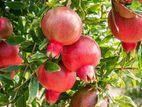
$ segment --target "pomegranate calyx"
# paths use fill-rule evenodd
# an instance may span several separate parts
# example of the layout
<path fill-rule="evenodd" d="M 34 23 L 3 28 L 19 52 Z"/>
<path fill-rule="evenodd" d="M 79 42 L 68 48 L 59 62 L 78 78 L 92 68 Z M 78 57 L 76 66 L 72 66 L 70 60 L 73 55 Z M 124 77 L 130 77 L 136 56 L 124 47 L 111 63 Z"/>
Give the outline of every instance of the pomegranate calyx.
<path fill-rule="evenodd" d="M 122 42 L 122 46 L 125 52 L 128 53 L 129 53 L 135 50 L 137 46 L 137 43 L 130 43 Z"/>
<path fill-rule="evenodd" d="M 55 42 L 51 42 L 51 44 L 50 42 L 47 48 L 47 56 L 53 58 L 58 59 L 63 48 L 64 47 L 60 44 Z"/>
<path fill-rule="evenodd" d="M 77 70 L 77 74 L 80 79 L 81 80 L 85 82 L 92 82 L 96 80 L 95 75 L 95 71 L 93 66 L 91 65 L 88 65 L 84 66 L 80 68 Z"/>
<path fill-rule="evenodd" d="M 49 90 L 46 89 L 45 96 L 47 102 L 51 105 L 55 104 L 59 98 L 60 97 L 60 93 L 55 91 Z"/>

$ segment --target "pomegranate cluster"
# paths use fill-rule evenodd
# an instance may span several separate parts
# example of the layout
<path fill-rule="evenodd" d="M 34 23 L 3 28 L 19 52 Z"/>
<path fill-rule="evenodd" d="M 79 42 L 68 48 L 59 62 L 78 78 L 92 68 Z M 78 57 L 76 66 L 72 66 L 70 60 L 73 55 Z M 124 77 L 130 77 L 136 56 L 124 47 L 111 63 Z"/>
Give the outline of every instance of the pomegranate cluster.
<path fill-rule="evenodd" d="M 123 2 L 113 0 L 112 2 L 113 6 L 111 7 L 113 7 L 111 11 L 109 13 L 108 17 L 108 21 L 109 27 L 113 35 L 122 42 L 122 46 L 123 46 L 125 52 L 127 53 L 131 52 L 137 47 L 137 43 L 142 40 L 142 31 L 140 26 L 142 26 L 142 15 L 140 13 L 136 13 L 129 9 L 125 7 L 125 3 L 130 2 L 128 3 L 132 3 L 134 1 L 132 0 L 122 0 L 126 2 L 122 3 Z"/>
<path fill-rule="evenodd" d="M 4 41 L 6 39 L 10 36 L 12 35 L 13 31 L 12 23 L 9 21 L 10 20 L 4 17 L 0 17 L 0 37 L 2 40 L 0 42 L 0 68 L 4 68 L 15 65 L 18 65 L 22 63 L 22 59 L 19 55 L 19 46 L 15 46 L 11 45 Z M 15 71 L 12 71 L 11 74 L 10 78 L 12 79 L 14 77 L 15 73 Z M 0 74 L 4 74 L 5 72 L 0 71 Z"/>
<path fill-rule="evenodd" d="M 61 67 L 60 71 L 54 72 L 50 72 L 44 68 L 44 64 L 41 65 L 38 69 L 38 79 L 40 83 L 46 90 L 45 95 L 46 99 L 51 105 L 55 103 L 58 100 L 61 93 L 66 91 L 72 88 L 76 80 L 76 75 L 82 80 L 85 82 L 93 82 L 96 80 L 95 75 L 95 71 L 94 67 L 95 67 L 99 64 L 101 56 L 101 51 L 97 43 L 97 42 L 90 37 L 86 35 L 82 35 L 82 22 L 78 14 L 73 10 L 67 7 L 57 7 L 46 12 L 41 21 L 41 28 L 43 33 L 46 38 L 50 41 L 47 47 L 47 55 L 48 57 L 57 59 L 61 56 L 62 61 L 61 61 L 57 64 Z"/>

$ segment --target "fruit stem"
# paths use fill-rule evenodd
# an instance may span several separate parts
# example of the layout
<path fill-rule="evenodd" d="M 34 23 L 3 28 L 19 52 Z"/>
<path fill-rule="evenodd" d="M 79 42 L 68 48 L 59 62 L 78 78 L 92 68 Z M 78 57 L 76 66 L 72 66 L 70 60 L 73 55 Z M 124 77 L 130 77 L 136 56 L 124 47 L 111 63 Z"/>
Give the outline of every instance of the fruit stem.
<path fill-rule="evenodd" d="M 59 58 L 60 55 L 62 51 L 63 47 L 61 44 L 55 42 L 51 42 L 51 44 L 50 42 L 47 48 L 47 55 L 50 59 L 50 57 L 53 58 L 57 58 L 55 59 Z"/>

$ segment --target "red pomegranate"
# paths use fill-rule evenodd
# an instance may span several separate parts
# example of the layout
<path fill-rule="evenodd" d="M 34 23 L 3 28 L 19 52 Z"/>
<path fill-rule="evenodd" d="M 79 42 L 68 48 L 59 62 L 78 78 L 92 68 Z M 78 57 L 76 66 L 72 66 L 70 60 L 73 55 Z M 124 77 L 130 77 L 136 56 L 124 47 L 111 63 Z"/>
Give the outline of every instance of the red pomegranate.
<path fill-rule="evenodd" d="M 76 74 L 75 72 L 71 72 L 67 69 L 65 68 L 63 64 L 59 64 L 59 65 L 61 68 L 61 70 L 56 72 L 49 72 L 44 69 L 44 65 L 41 65 L 38 70 L 38 79 L 42 86 L 49 90 L 50 90 L 58 92 L 64 92 L 70 89 L 74 84 L 76 80 Z"/>
<path fill-rule="evenodd" d="M 73 107 L 95 107 L 97 103 L 98 97 L 98 93 L 99 95 L 98 91 L 90 86 L 87 86 L 77 91 L 73 96 L 71 100 L 71 102 L 70 106 Z M 96 107 L 107 107 L 108 103 L 107 100 L 103 100 L 101 104 L 98 106 Z"/>
<path fill-rule="evenodd" d="M 46 89 L 45 94 L 45 98 L 47 102 L 51 105 L 55 104 L 59 98 L 60 94 L 60 93 L 55 91 L 49 90 Z"/>
<path fill-rule="evenodd" d="M 0 17 L 0 38 L 5 39 L 7 39 L 11 34 L 12 36 L 13 30 L 12 23 L 9 21 L 10 20 L 4 17 Z"/>
<path fill-rule="evenodd" d="M 142 0 L 138 0 L 140 4 L 141 2 L 142 4 Z"/>
<path fill-rule="evenodd" d="M 22 63 L 22 58 L 18 55 L 19 51 L 19 47 L 17 46 L 13 46 L 9 44 L 5 43 L 7 42 L 1 41 L 0 44 L 0 61 L 1 59 L 0 64 L 0 68 L 3 68 L 14 65 L 18 65 Z M 10 73 L 10 78 L 13 79 L 16 73 L 17 72 L 13 71 Z M 5 74 L 5 72 L 0 71 L 0 74 Z"/>
<path fill-rule="evenodd" d="M 98 45 L 94 40 L 87 36 L 81 36 L 79 40 L 75 43 L 71 45 L 65 46 L 64 46 L 62 54 L 62 60 L 65 66 L 71 71 L 76 71 L 78 75 L 80 78 L 81 79 L 85 81 L 89 81 L 94 79 L 94 75 L 95 73 L 94 68 L 99 62 L 101 57 L 101 53 L 100 49 Z"/>
<path fill-rule="evenodd" d="M 128 53 L 129 53 L 135 50 L 137 46 L 137 43 L 128 43 L 122 42 L 122 46 L 125 52 Z"/>
<path fill-rule="evenodd" d="M 14 65 L 18 65 L 22 63 L 22 58 L 18 55 L 19 51 L 19 47 L 17 46 L 13 46 L 3 41 L 1 41 L 0 44 L 0 68 L 2 68 Z"/>
<path fill-rule="evenodd" d="M 42 19 L 41 23 L 41 27 L 44 34 L 50 41 L 50 42 L 47 49 L 47 55 L 53 57 L 58 58 L 62 50 L 62 47 L 65 45 L 69 45 L 75 43 L 79 38 L 81 34 L 82 30 L 82 23 L 80 18 L 77 13 L 70 9 L 71 8 L 65 7 L 57 7 L 57 8 L 49 10 L 44 16 Z"/>
<path fill-rule="evenodd" d="M 111 10 L 108 17 L 108 23 L 111 31 L 114 36 L 120 40 L 127 43 L 135 43 L 142 40 L 142 31 L 140 26 L 142 26 L 142 17 L 138 16 L 131 18 L 125 18 L 120 16 L 115 10 L 113 11 Z"/>

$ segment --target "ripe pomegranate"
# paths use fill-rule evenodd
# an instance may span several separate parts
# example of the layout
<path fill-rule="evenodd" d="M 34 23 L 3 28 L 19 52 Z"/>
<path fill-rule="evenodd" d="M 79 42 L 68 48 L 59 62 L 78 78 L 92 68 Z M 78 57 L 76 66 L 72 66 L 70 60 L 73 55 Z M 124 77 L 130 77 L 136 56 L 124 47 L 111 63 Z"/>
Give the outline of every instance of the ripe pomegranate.
<path fill-rule="evenodd" d="M 142 17 L 138 16 L 131 18 L 125 18 L 120 16 L 115 10 L 113 11 L 111 10 L 108 17 L 108 23 L 111 31 L 114 36 L 120 40 L 127 43 L 135 43 L 142 40 L 142 31 L 140 26 L 142 26 Z"/>
<path fill-rule="evenodd" d="M 135 50 L 137 46 L 137 43 L 128 43 L 122 42 L 122 46 L 125 52 L 127 53 L 131 52 Z"/>
<path fill-rule="evenodd" d="M 10 20 L 4 17 L 0 17 L 0 38 L 5 39 L 7 39 L 11 34 L 12 36 L 13 30 L 12 23 L 9 21 Z"/>
<path fill-rule="evenodd" d="M 1 41 L 0 44 L 0 61 L 1 59 L 0 64 L 0 68 L 3 68 L 14 65 L 18 65 L 22 63 L 22 58 L 18 55 L 19 51 L 19 47 L 18 46 L 14 46 L 10 45 L 3 41 Z M 16 73 L 17 72 L 13 71 L 10 73 L 10 78 L 13 79 Z M 0 74 L 6 74 L 6 72 L 4 72 L 0 71 Z"/>
<path fill-rule="evenodd" d="M 70 106 L 73 107 L 95 107 L 97 103 L 98 97 L 98 91 L 90 86 L 87 86 L 77 91 L 73 96 L 71 100 L 71 102 Z M 107 107 L 108 104 L 107 100 L 103 100 L 99 107 Z"/>
<path fill-rule="evenodd" d="M 57 7 L 57 8 L 49 10 L 42 19 L 41 23 L 41 27 L 44 34 L 50 41 L 50 42 L 47 48 L 47 55 L 53 57 L 58 58 L 62 50 L 62 47 L 65 45 L 69 45 L 75 43 L 79 38 L 81 34 L 82 30 L 82 23 L 80 18 L 77 13 L 70 9 L 71 8 L 65 7 Z"/>
<path fill-rule="evenodd" d="M 49 90 L 55 91 L 58 92 L 64 92 L 70 89 L 74 84 L 76 80 L 76 74 L 75 72 L 71 72 L 67 69 L 65 67 L 62 63 L 58 65 L 61 67 L 61 70 L 56 72 L 49 72 L 44 69 L 44 65 L 41 65 L 38 70 L 38 79 L 42 86 Z"/>
<path fill-rule="evenodd" d="M 14 65 L 18 65 L 22 63 L 22 58 L 18 55 L 19 51 L 19 47 L 17 46 L 13 46 L 3 41 L 1 41 L 0 44 L 0 61 L 1 59 L 0 64 L 0 68 L 3 68 Z"/>
<path fill-rule="evenodd" d="M 45 98 L 47 102 L 51 105 L 55 104 L 59 98 L 60 94 L 60 93 L 55 91 L 49 90 L 46 89 L 45 94 Z"/>
<path fill-rule="evenodd" d="M 79 40 L 75 43 L 71 45 L 65 46 L 64 46 L 62 54 L 62 60 L 65 66 L 71 71 L 76 71 L 81 80 L 83 80 L 87 82 L 88 81 L 96 79 L 94 77 L 95 72 L 94 69 L 94 68 L 99 62 L 101 57 L 101 53 L 100 49 L 98 45 L 94 40 L 87 36 L 81 36 Z"/>
<path fill-rule="evenodd" d="M 140 4 L 141 2 L 142 4 L 142 0 L 138 0 Z"/>

